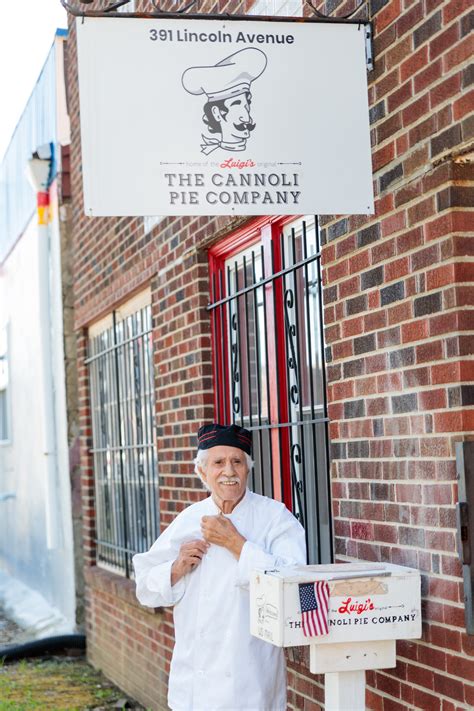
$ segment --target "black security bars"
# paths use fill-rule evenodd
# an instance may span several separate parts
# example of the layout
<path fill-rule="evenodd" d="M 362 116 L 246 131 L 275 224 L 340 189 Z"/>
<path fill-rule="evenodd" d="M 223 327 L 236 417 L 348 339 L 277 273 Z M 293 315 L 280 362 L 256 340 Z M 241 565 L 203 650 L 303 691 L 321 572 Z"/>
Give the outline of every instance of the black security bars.
<path fill-rule="evenodd" d="M 89 356 L 86 361 L 89 367 L 93 442 L 91 452 L 94 464 L 96 507 L 97 560 L 98 564 L 131 577 L 131 555 L 147 550 L 159 535 L 157 461 L 154 439 L 154 401 L 151 308 L 147 306 L 119 321 L 114 312 L 111 326 L 89 340 Z"/>
<path fill-rule="evenodd" d="M 273 497 L 281 497 L 305 527 L 310 562 L 327 562 L 332 560 L 332 541 L 329 482 L 329 446 L 323 336 L 320 252 L 317 220 L 297 220 L 274 235 L 269 245 L 259 243 L 222 262 L 212 279 L 210 309 L 215 347 L 214 360 L 218 387 L 216 417 L 220 422 L 232 421 L 252 431 L 255 466 L 252 475 L 251 486 L 254 491 Z"/>

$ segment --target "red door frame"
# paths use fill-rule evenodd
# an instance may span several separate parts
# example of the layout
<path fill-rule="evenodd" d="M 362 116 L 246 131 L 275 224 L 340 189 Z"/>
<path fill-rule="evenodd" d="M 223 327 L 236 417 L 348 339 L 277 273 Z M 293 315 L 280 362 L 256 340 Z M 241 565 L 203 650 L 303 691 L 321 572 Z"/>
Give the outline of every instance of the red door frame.
<path fill-rule="evenodd" d="M 223 294 L 219 286 L 219 273 L 224 271 L 225 261 L 258 242 L 262 242 L 266 276 L 281 271 L 283 263 L 280 236 L 283 227 L 290 222 L 297 220 L 297 216 L 275 216 L 257 218 L 229 235 L 209 249 L 209 263 L 210 285 L 216 284 L 216 289 L 210 289 L 211 297 L 215 302 L 225 298 L 227 286 L 223 279 Z M 286 368 L 282 368 L 282 373 L 277 373 L 277 364 L 286 363 L 286 345 L 283 301 L 284 297 L 283 278 L 281 277 L 265 286 L 265 306 L 267 315 L 274 318 L 276 338 L 275 342 L 268 338 L 269 381 L 268 388 L 274 397 L 269 397 L 269 421 L 271 425 L 289 421 L 289 409 L 287 396 L 287 377 Z M 216 309 L 213 318 L 214 326 L 211 330 L 211 342 L 213 362 L 214 408 L 216 417 L 231 422 L 231 407 L 228 339 L 224 338 L 222 348 L 223 382 L 218 382 L 217 376 L 216 355 L 219 345 L 216 341 L 216 334 L 222 333 L 227 334 L 228 324 L 225 310 Z M 284 502 L 291 511 L 293 504 L 290 457 L 290 435 L 288 427 L 271 427 L 270 432 L 272 452 L 274 498 Z M 271 262 L 271 243 L 273 243 L 273 266 Z M 226 412 L 223 404 L 227 400 L 229 404 Z M 283 391 L 282 397 L 278 397 L 278 388 Z"/>

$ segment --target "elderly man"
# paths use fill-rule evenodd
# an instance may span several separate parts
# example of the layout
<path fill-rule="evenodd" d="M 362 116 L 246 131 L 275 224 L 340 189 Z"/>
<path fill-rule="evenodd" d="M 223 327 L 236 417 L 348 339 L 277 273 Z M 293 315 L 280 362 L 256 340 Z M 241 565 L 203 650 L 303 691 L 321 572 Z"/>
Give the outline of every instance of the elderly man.
<path fill-rule="evenodd" d="M 255 567 L 268 569 L 306 562 L 304 530 L 283 504 L 251 492 L 246 487 L 251 464 L 251 433 L 240 427 L 215 424 L 201 427 L 198 434 L 198 454 L 195 461 L 196 470 L 212 495 L 182 511 L 147 553 L 134 556 L 138 600 L 147 607 L 174 606 L 175 644 L 170 672 L 168 702 L 173 711 L 286 711 L 286 677 L 283 650 L 251 636 L 249 629 L 249 574 Z"/>

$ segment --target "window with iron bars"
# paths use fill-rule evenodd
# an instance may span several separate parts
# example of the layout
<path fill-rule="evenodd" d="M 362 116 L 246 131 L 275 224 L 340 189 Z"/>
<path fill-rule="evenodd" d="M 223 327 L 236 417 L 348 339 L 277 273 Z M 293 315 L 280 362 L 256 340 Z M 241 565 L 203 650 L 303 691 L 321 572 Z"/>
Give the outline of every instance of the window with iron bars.
<path fill-rule="evenodd" d="M 151 305 L 148 292 L 135 298 L 89 330 L 89 351 L 87 360 L 90 376 L 90 396 L 93 438 L 93 453 L 96 505 L 97 564 L 129 577 L 132 571 L 131 558 L 135 553 L 147 551 L 159 534 L 157 463 L 154 430 L 154 396 Z"/>
<path fill-rule="evenodd" d="M 283 501 L 301 522 L 306 532 L 309 563 L 332 562 L 332 532 L 330 508 L 328 426 L 325 373 L 319 233 L 316 218 L 294 219 L 264 218 L 219 243 L 210 249 L 211 301 L 209 306 L 212 322 L 216 419 L 223 424 L 233 422 L 252 430 L 254 467 L 249 485 L 254 491 Z"/>

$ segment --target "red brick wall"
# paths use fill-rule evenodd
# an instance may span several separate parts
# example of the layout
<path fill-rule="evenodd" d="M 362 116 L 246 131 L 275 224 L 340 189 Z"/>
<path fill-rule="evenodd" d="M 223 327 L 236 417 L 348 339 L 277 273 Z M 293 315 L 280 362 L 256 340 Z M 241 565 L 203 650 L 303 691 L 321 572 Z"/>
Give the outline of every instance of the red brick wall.
<path fill-rule="evenodd" d="M 472 67 L 468 67 L 469 2 L 386 2 L 375 15 L 375 70 L 370 76 L 370 95 L 376 218 L 344 217 L 328 220 L 324 232 L 325 319 L 328 350 L 328 379 L 336 549 L 339 558 L 385 561 L 416 567 L 422 571 L 423 640 L 399 643 L 397 669 L 368 674 L 367 707 L 378 710 L 473 708 L 474 700 L 474 642 L 464 632 L 463 586 L 455 544 L 455 504 L 457 500 L 454 442 L 474 435 L 474 314 L 474 242 L 472 238 L 474 165 L 462 162 L 462 155 L 472 149 L 473 117 Z"/>
<path fill-rule="evenodd" d="M 471 167 L 445 162 L 413 180 L 413 190 L 402 183 L 389 194 L 391 209 L 373 229 L 351 219 L 344 220 L 344 234 L 327 242 L 323 256 L 327 281 L 325 314 L 330 362 L 328 366 L 336 549 L 339 559 L 355 558 L 390 562 L 415 567 L 422 571 L 424 630 L 422 643 L 399 643 L 399 662 L 396 671 L 369 675 L 373 690 L 369 695 L 370 709 L 439 708 L 439 698 L 454 699 L 461 709 L 473 704 L 474 687 L 464 682 L 474 679 L 474 643 L 463 633 L 464 615 L 461 570 L 455 547 L 455 505 L 457 497 L 454 443 L 474 432 L 474 363 L 473 314 L 467 307 L 473 303 L 474 241 L 467 238 L 467 213 L 458 197 L 455 211 L 445 201 L 445 195 L 460 195 L 457 188 L 474 175 Z M 336 222 L 326 228 L 327 239 L 335 228 Z M 388 698 L 402 699 L 399 706 Z"/>
<path fill-rule="evenodd" d="M 473 133 L 472 69 L 468 69 L 469 2 L 431 0 L 374 0 L 371 5 L 375 32 L 375 70 L 369 75 L 376 214 L 372 219 L 359 216 L 322 218 L 324 243 L 325 313 L 333 464 L 332 469 L 337 557 L 389 561 L 419 567 L 423 574 L 424 630 L 422 642 L 400 643 L 397 669 L 369 675 L 368 708 L 386 711 L 410 708 L 449 711 L 474 707 L 473 643 L 463 632 L 462 586 L 455 548 L 454 507 L 457 496 L 454 465 L 454 441 L 472 435 L 474 427 L 472 306 L 473 246 L 468 234 L 473 167 L 461 162 Z M 130 582 L 94 567 L 94 499 L 87 369 L 84 365 L 87 326 L 146 285 L 152 285 L 157 435 L 161 520 L 164 526 L 185 506 L 203 495 L 192 473 L 196 424 L 213 417 L 206 246 L 230 230 L 238 221 L 201 218 L 167 219 L 145 236 L 141 218 L 87 218 L 83 215 L 75 31 L 68 41 L 68 93 L 72 127 L 72 182 L 75 256 L 75 286 L 81 409 L 81 454 L 85 550 L 87 567 L 87 621 L 89 658 L 128 692 L 151 708 L 165 709 L 166 682 L 173 639 L 170 611 L 154 614 L 137 607 Z M 290 708 L 315 711 L 323 700 L 321 681 L 308 674 L 307 649 L 289 653 Z M 351 5 L 331 3 L 334 16 L 346 13 Z"/>

